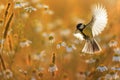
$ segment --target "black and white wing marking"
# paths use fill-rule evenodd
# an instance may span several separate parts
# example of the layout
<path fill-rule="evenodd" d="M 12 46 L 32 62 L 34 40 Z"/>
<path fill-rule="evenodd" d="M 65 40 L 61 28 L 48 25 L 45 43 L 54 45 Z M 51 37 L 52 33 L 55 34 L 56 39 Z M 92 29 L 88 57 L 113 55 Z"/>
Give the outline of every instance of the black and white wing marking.
<path fill-rule="evenodd" d="M 106 26 L 108 18 L 107 17 L 107 12 L 105 8 L 101 5 L 97 4 L 99 5 L 94 5 L 92 8 L 92 12 L 93 16 L 91 21 L 89 21 L 91 22 L 87 24 L 87 26 L 91 26 L 92 30 L 93 37 L 94 36 L 96 36 L 102 32 Z"/>

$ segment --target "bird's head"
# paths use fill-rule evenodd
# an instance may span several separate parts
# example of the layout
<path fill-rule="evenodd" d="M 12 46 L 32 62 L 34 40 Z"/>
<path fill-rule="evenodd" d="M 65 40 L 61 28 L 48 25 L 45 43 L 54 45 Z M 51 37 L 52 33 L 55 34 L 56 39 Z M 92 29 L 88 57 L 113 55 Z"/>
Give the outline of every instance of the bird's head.
<path fill-rule="evenodd" d="M 85 25 L 81 23 L 78 23 L 80 24 L 76 24 L 78 25 L 76 26 L 78 30 L 83 30 L 85 27 Z"/>

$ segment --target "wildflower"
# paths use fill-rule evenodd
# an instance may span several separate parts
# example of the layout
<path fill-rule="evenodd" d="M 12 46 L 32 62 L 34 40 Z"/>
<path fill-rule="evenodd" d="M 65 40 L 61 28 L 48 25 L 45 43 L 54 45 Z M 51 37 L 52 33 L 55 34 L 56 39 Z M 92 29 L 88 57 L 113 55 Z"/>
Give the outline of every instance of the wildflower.
<path fill-rule="evenodd" d="M 50 6 L 43 4 L 39 3 L 38 5 L 37 3 L 37 8 L 44 8 L 46 11 L 49 7 Z"/>
<path fill-rule="evenodd" d="M 116 54 L 120 54 L 120 48 L 114 48 L 115 55 Z"/>
<path fill-rule="evenodd" d="M 39 72 L 38 75 L 39 78 L 42 78 L 43 77 L 43 73 L 41 72 Z"/>
<path fill-rule="evenodd" d="M 52 73 L 53 72 L 58 71 L 58 69 L 56 65 L 54 64 L 50 64 L 48 71 Z"/>
<path fill-rule="evenodd" d="M 97 69 L 98 71 L 103 72 L 108 70 L 109 69 L 105 66 L 98 66 Z"/>
<path fill-rule="evenodd" d="M 67 46 L 66 49 L 67 52 L 72 52 L 73 50 L 72 46 Z"/>
<path fill-rule="evenodd" d="M 33 59 L 36 60 L 44 61 L 44 56 L 46 56 L 44 49 L 43 51 L 39 52 L 41 53 L 35 54 L 33 55 Z"/>
<path fill-rule="evenodd" d="M 50 34 L 48 37 L 50 43 L 54 43 L 55 41 L 55 39 L 54 34 Z"/>
<path fill-rule="evenodd" d="M 113 56 L 112 61 L 116 62 L 120 62 L 120 56 L 116 54 L 116 55 Z"/>
<path fill-rule="evenodd" d="M 32 13 L 30 12 L 35 11 L 37 10 L 37 9 L 31 6 L 27 7 L 24 8 L 26 12 Z"/>
<path fill-rule="evenodd" d="M 23 47 L 21 48 L 26 47 L 31 46 L 29 45 L 33 42 L 29 40 L 22 40 L 24 41 L 20 42 L 20 47 Z"/>
<path fill-rule="evenodd" d="M 26 6 L 30 4 L 27 2 L 16 2 L 14 6 L 14 8 L 21 8 Z"/>
<path fill-rule="evenodd" d="M 118 42 L 114 40 L 111 40 L 108 45 L 111 47 L 113 47 L 117 46 Z"/>
<path fill-rule="evenodd" d="M 61 46 L 65 47 L 67 45 L 65 44 L 67 43 L 63 42 L 62 41 Z"/>
<path fill-rule="evenodd" d="M 43 12 L 46 14 L 53 15 L 55 13 L 51 10 L 47 10 Z"/>
<path fill-rule="evenodd" d="M 66 51 L 68 52 L 72 52 L 73 50 L 77 50 L 76 49 L 75 45 L 68 45 L 70 46 L 66 46 Z"/>
<path fill-rule="evenodd" d="M 111 67 L 111 70 L 118 71 L 120 71 L 120 67 Z"/>
<path fill-rule="evenodd" d="M 92 58 L 88 60 L 86 60 L 86 63 L 91 63 L 89 64 L 94 63 L 97 62 L 95 61 L 97 60 Z"/>
<path fill-rule="evenodd" d="M 28 72 L 25 70 L 19 69 L 19 72 L 25 74 L 23 75 L 27 75 Z"/>
<path fill-rule="evenodd" d="M 105 80 L 114 80 L 119 79 L 119 75 L 116 73 L 113 72 L 105 75 Z"/>
<path fill-rule="evenodd" d="M 12 78 L 13 77 L 13 73 L 10 69 L 6 69 L 3 73 L 4 77 L 8 79 Z"/>
<path fill-rule="evenodd" d="M 71 32 L 69 29 L 63 29 L 65 30 L 61 30 L 60 33 L 62 36 L 69 36 Z"/>
<path fill-rule="evenodd" d="M 54 43 L 55 41 L 55 34 L 53 33 L 49 33 L 49 34 L 45 32 L 44 33 L 43 31 L 42 36 L 48 40 L 48 43 Z"/>
<path fill-rule="evenodd" d="M 61 44 L 59 42 L 56 47 L 57 47 L 58 50 L 61 46 Z"/>
<path fill-rule="evenodd" d="M 61 42 L 57 44 L 57 49 L 59 49 L 61 47 L 65 47 L 66 45 L 66 43 L 65 42 Z"/>

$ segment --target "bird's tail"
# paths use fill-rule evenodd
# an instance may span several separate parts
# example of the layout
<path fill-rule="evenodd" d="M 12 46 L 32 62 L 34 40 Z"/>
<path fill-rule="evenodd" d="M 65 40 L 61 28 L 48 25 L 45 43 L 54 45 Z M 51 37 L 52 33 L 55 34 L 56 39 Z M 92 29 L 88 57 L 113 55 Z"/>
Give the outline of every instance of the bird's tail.
<path fill-rule="evenodd" d="M 83 49 L 82 48 L 82 52 L 91 54 L 101 51 L 101 49 L 99 45 L 95 39 L 87 39 Z"/>

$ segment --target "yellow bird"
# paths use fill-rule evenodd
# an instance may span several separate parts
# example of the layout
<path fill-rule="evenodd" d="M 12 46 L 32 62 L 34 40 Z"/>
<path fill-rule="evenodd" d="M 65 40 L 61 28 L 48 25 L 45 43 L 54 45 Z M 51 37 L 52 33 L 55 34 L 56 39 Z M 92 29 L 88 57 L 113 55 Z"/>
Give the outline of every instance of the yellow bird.
<path fill-rule="evenodd" d="M 108 18 L 106 17 L 108 17 L 106 9 L 101 5 L 97 4 L 99 5 L 94 5 L 92 8 L 92 13 L 93 15 L 91 21 L 87 24 L 86 25 L 82 23 L 77 24 L 75 33 L 74 34 L 75 37 L 81 40 L 85 40 L 86 42 L 82 50 L 82 52 L 92 54 L 98 52 L 102 51 L 101 50 L 100 46 L 99 45 L 95 39 L 93 38 L 102 32 L 106 26 Z"/>

